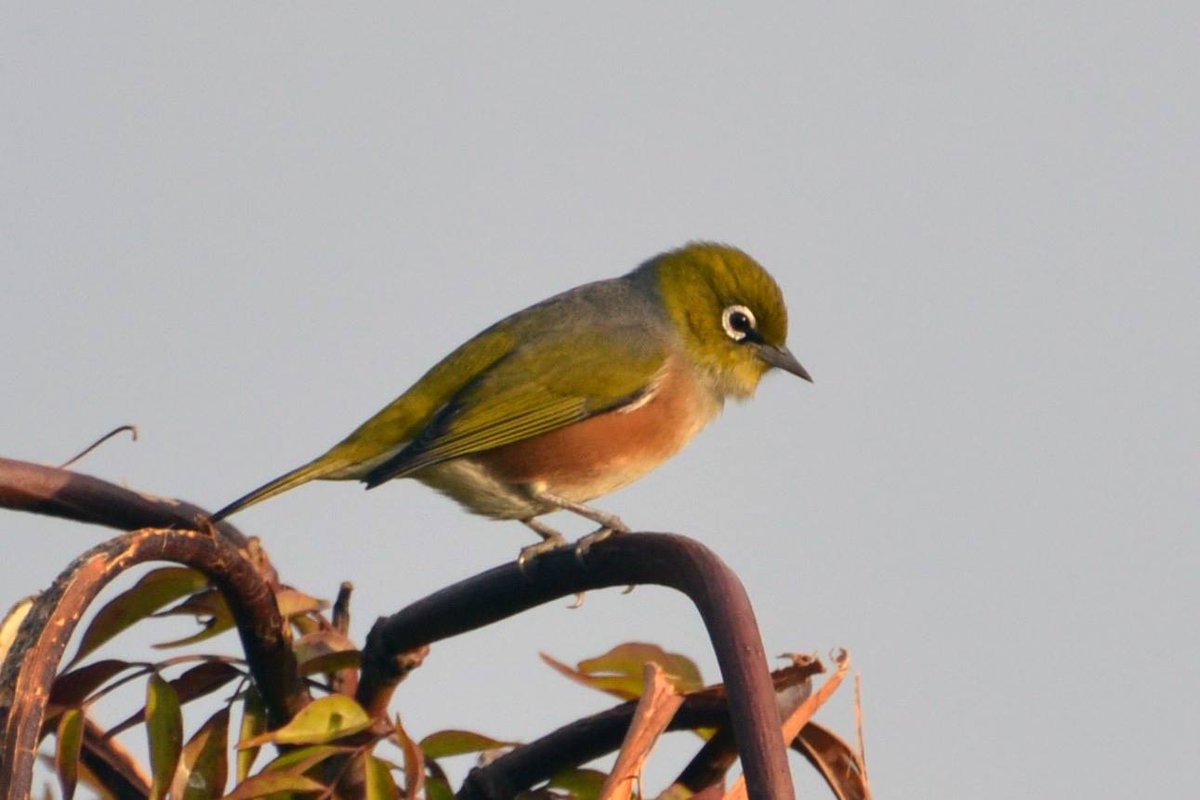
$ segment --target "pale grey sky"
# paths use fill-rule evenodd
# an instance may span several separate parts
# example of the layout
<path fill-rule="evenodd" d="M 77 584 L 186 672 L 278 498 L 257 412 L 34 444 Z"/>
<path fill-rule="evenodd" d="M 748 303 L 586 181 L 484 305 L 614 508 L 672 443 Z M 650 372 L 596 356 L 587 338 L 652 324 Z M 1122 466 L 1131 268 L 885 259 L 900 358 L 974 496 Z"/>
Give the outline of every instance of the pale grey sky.
<path fill-rule="evenodd" d="M 641 528 L 686 532 L 714 547 L 740 572 L 755 602 L 769 653 L 849 647 L 863 676 L 869 767 L 880 798 L 1177 797 L 1188 786 L 1200 736 L 1196 677 L 1200 493 L 1200 201 L 1199 12 L 1193 4 L 921 3 L 611 4 L 587 10 L 550 3 L 448 7 L 116 4 L 10 4 L 0 18 L 0 260 L 5 382 L 0 390 L 0 455 L 57 463 L 115 424 L 138 423 L 142 441 L 111 443 L 80 466 L 84 472 L 215 507 L 323 450 L 401 391 L 440 356 L 495 319 L 561 289 L 623 272 L 654 253 L 697 237 L 735 242 L 772 269 L 791 303 L 791 345 L 817 384 L 773 376 L 658 472 L 599 503 Z M 681 597 L 648 588 L 593 594 L 577 612 L 555 605 L 440 646 L 399 691 L 395 706 L 415 735 L 454 725 L 524 739 L 606 706 L 605 699 L 559 679 L 537 661 L 539 649 L 571 662 L 632 638 L 693 655 L 712 681 L 718 676 L 699 622 Z M 402 481 L 366 494 L 352 483 L 305 486 L 233 519 L 262 538 L 287 581 L 329 597 L 344 578 L 356 583 L 354 632 L 432 590 L 510 558 L 531 539 L 521 525 L 476 519 L 418 484 Z M 6 513 L 1 605 L 45 586 L 72 556 L 108 532 Z M 667 745 L 648 774 L 659 783 L 677 768 L 685 743 Z M 850 734 L 847 691 L 823 719 Z M 817 785 L 798 764 L 799 785 L 816 797 Z"/>

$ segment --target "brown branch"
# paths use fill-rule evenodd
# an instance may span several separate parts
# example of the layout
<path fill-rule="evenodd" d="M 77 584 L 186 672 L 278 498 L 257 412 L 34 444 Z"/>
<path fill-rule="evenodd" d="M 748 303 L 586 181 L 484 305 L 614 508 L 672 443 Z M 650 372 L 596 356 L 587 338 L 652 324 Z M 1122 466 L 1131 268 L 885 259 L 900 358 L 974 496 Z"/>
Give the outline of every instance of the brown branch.
<path fill-rule="evenodd" d="M 236 622 L 248 664 L 265 702 L 271 727 L 279 726 L 307 703 L 310 697 L 298 674 L 287 625 L 278 610 L 271 585 L 260 575 L 257 564 L 228 540 L 195 531 L 146 529 L 127 533 L 94 547 L 77 558 L 33 604 L 0 670 L 0 715 L 4 724 L 4 738 L 0 750 L 0 797 L 26 797 L 29 792 L 38 739 L 49 693 L 68 640 L 89 604 L 112 579 L 136 564 L 160 560 L 186 565 L 205 574 L 225 597 Z"/>
<path fill-rule="evenodd" d="M 124 531 L 155 527 L 197 528 L 209 515 L 204 509 L 183 501 L 138 493 L 97 478 L 63 469 L 0 457 L 0 507 L 58 517 L 80 522 L 100 525 Z M 222 522 L 214 526 L 219 533 L 241 547 L 246 545 L 246 537 L 230 524 Z"/>
<path fill-rule="evenodd" d="M 542 782 L 561 770 L 583 764 L 612 752 L 620 746 L 635 712 L 637 701 L 628 701 L 602 712 L 570 723 L 534 741 L 517 747 L 483 766 L 471 771 L 458 794 L 462 800 L 501 800 Z M 724 685 L 717 685 L 685 696 L 682 704 L 668 725 L 668 731 L 716 728 L 726 731 L 733 760 L 736 756 L 736 746 L 731 733 L 729 704 Z M 823 669 L 818 661 L 778 669 L 772 675 L 777 704 L 790 706 L 811 690 L 811 677 Z"/>
<path fill-rule="evenodd" d="M 416 647 L 479 628 L 557 598 L 592 589 L 637 584 L 657 584 L 672 587 L 690 596 L 707 628 L 728 691 L 734 732 L 752 798 L 791 798 L 793 789 L 764 651 L 750 603 L 738 578 L 712 551 L 697 542 L 675 534 L 638 533 L 611 537 L 592 548 L 581 565 L 570 548 L 543 554 L 521 568 L 512 562 L 436 592 L 372 626 L 363 653 L 363 669 L 357 697 L 368 710 L 385 709 L 398 680 L 393 658 Z"/>

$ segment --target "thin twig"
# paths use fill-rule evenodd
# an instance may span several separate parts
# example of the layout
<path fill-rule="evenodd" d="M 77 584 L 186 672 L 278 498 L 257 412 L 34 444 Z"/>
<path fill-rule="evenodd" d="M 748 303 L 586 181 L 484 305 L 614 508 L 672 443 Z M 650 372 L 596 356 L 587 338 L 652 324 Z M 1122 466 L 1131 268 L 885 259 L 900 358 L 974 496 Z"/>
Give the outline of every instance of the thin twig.
<path fill-rule="evenodd" d="M 147 527 L 207 528 L 208 512 L 198 506 L 180 500 L 135 492 L 95 477 L 67 470 L 0 457 L 0 507 L 58 517 L 128 531 Z M 223 521 L 212 527 L 218 534 L 241 547 L 247 547 L 250 541 L 228 522 Z M 264 569 L 270 565 L 263 559 Z"/>
<path fill-rule="evenodd" d="M 104 435 L 80 452 L 59 466 L 60 469 L 64 469 L 78 461 L 87 455 L 108 440 L 122 432 L 130 431 L 132 441 L 136 442 L 138 439 L 138 430 L 136 426 L 131 424 L 126 424 L 116 428 Z"/>
<path fill-rule="evenodd" d="M 857 755 L 864 785 L 869 786 L 869 778 L 866 765 L 864 728 L 862 706 L 861 672 L 856 671 L 854 685 L 854 701 L 857 747 Z"/>

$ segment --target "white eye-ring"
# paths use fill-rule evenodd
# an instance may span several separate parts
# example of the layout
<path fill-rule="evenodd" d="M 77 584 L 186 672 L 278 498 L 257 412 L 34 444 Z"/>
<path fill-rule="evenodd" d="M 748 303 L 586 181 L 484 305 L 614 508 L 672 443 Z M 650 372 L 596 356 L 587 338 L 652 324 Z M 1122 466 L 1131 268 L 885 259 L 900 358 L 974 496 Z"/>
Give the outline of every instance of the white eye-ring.
<path fill-rule="evenodd" d="M 743 341 L 756 327 L 756 320 L 752 311 L 746 306 L 738 304 L 727 307 L 722 313 L 722 325 L 727 335 L 735 341 Z"/>

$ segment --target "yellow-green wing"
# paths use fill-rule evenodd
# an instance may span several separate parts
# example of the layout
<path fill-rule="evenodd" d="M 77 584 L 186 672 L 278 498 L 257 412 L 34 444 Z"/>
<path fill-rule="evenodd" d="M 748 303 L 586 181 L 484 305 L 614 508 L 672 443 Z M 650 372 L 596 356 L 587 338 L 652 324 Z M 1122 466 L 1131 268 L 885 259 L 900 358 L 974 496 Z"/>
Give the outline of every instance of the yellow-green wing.
<path fill-rule="evenodd" d="M 405 448 L 369 472 L 365 479 L 369 487 L 447 460 L 487 450 L 536 436 L 636 400 L 651 384 L 667 358 L 665 348 L 648 337 L 645 329 L 632 326 L 601 330 L 572 330 L 569 335 L 540 337 L 513 350 L 464 386 Z"/>

